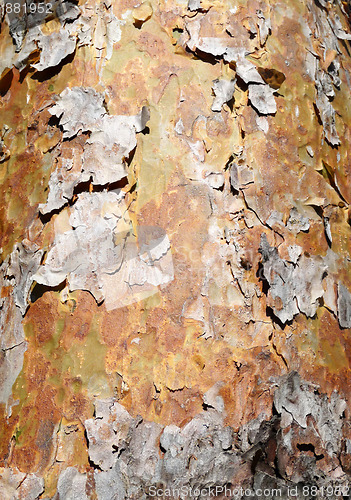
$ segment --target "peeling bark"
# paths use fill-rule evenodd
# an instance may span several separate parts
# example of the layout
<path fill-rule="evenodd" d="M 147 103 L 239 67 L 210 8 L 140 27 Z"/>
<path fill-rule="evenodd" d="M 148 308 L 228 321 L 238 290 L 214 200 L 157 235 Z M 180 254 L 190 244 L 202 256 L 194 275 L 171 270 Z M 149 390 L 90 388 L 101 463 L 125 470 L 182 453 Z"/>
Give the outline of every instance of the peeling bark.
<path fill-rule="evenodd" d="M 0 3 L 0 224 L 0 406 L 3 422 L 0 441 L 0 497 L 6 499 L 102 500 L 153 497 L 158 490 L 165 497 L 201 497 L 201 489 L 220 498 L 262 498 L 258 490 L 281 491 L 281 497 L 340 498 L 340 487 L 347 497 L 351 471 L 350 397 L 351 261 L 350 159 L 351 121 L 350 4 L 338 0 L 210 2 L 206 0 L 129 2 L 80 0 L 31 3 L 33 10 L 16 12 L 12 1 Z M 252 493 L 227 493 L 243 487 Z"/>

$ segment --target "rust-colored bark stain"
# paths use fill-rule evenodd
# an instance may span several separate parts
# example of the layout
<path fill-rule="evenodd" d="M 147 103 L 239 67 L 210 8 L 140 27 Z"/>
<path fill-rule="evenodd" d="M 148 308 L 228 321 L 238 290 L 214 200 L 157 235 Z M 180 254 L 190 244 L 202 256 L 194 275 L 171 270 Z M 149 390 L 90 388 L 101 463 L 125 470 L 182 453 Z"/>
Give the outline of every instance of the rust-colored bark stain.
<path fill-rule="evenodd" d="M 78 1 L 67 10 L 28 29 L 22 41 L 11 35 L 5 19 L 0 34 L 0 287 L 0 406 L 4 425 L 0 432 L 0 491 L 9 498 L 32 498 L 72 498 L 78 490 L 83 498 L 107 500 L 114 464 L 140 480 L 139 491 L 119 490 L 120 497 L 145 498 L 145 490 L 156 482 L 155 462 L 166 464 L 170 453 L 189 453 L 187 470 L 196 470 L 196 454 L 189 443 L 197 439 L 203 418 L 215 443 L 219 427 L 225 457 L 240 449 L 242 453 L 228 473 L 219 471 L 211 480 L 250 485 L 262 480 L 260 473 L 295 483 L 306 480 L 306 464 L 311 463 L 322 474 L 343 480 L 351 471 L 349 413 L 343 402 L 350 399 L 351 266 L 350 179 L 351 102 L 349 92 L 351 78 L 349 10 L 345 2 L 247 1 L 210 3 L 204 0 L 184 2 Z M 319 434 L 318 406 L 337 423 L 334 437 Z M 140 455 L 136 473 L 124 470 L 129 454 Z M 154 472 L 146 474 L 141 457 L 147 453 Z M 229 428 L 235 444 L 226 446 L 224 435 Z M 289 400 L 291 390 L 300 397 L 298 403 Z M 123 301 L 117 293 L 128 288 Z M 304 403 L 307 393 L 313 404 Z M 71 43 L 76 49 L 66 54 Z"/>

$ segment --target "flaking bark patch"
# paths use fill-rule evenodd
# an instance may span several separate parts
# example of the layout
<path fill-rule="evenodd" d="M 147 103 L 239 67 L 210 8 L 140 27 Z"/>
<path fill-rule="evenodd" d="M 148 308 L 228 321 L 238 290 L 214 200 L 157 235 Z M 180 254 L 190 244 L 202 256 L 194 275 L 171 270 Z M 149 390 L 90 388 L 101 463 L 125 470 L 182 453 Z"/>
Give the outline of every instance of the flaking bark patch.
<path fill-rule="evenodd" d="M 237 487 L 270 488 L 316 484 L 320 487 L 346 485 L 351 470 L 350 421 L 345 401 L 349 401 L 350 301 L 350 105 L 349 9 L 344 2 L 248 1 L 133 2 L 52 1 L 53 13 L 30 13 L 26 19 L 3 15 L 0 37 L 0 228 L 0 389 L 3 430 L 0 441 L 1 496 L 12 498 L 148 498 L 156 487 Z"/>

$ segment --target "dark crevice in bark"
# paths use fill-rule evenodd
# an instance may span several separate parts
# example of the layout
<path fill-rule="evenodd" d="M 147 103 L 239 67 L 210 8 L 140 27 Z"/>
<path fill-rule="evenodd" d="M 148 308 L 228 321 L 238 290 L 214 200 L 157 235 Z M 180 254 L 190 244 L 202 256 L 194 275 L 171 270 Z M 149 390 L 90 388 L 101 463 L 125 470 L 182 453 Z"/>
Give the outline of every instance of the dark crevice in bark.
<path fill-rule="evenodd" d="M 30 296 L 30 300 L 31 304 L 35 303 L 37 300 L 43 296 L 45 292 L 51 291 L 58 292 L 62 291 L 67 285 L 67 283 L 66 278 L 63 282 L 58 285 L 53 287 L 45 285 L 39 283 L 35 283 L 34 286 L 31 291 Z"/>
<path fill-rule="evenodd" d="M 301 443 L 303 444 L 297 444 L 297 449 L 301 452 L 312 452 L 316 459 L 316 461 L 322 460 L 324 458 L 324 454 L 317 454 L 315 450 L 315 446 L 312 444 L 311 443 L 309 444 Z"/>
<path fill-rule="evenodd" d="M 323 168 L 322 170 L 317 170 L 318 173 L 323 176 L 327 183 L 334 189 L 337 194 L 342 200 L 344 202 L 348 205 L 348 203 L 343 196 L 340 191 L 335 181 L 335 175 L 333 169 L 326 162 L 322 160 Z"/>
<path fill-rule="evenodd" d="M 43 214 L 39 213 L 38 217 L 44 226 L 46 224 L 51 220 L 53 216 L 59 214 L 62 210 L 64 208 L 67 206 L 68 206 L 68 202 L 61 207 L 50 212 L 51 213 Z"/>
<path fill-rule="evenodd" d="M 125 448 L 120 446 L 120 447 L 116 445 L 113 444 L 112 446 L 113 452 L 112 450 L 112 454 L 116 454 L 117 458 L 121 458 L 120 457 L 122 453 L 125 449 Z"/>
<path fill-rule="evenodd" d="M 128 178 L 124 177 L 121 179 L 115 182 L 102 185 L 97 184 L 93 184 L 93 180 L 91 176 L 88 181 L 81 182 L 75 186 L 72 197 L 64 204 L 61 207 L 44 214 L 39 213 L 39 218 L 43 224 L 47 224 L 51 220 L 53 216 L 59 214 L 62 210 L 68 206 L 73 206 L 78 199 L 78 195 L 85 192 L 89 192 L 91 193 L 96 192 L 111 191 L 120 190 L 124 188 L 128 185 Z"/>
<path fill-rule="evenodd" d="M 134 27 L 138 29 L 139 30 L 141 29 L 145 21 L 143 20 L 141 20 L 135 19 L 133 23 Z"/>
<path fill-rule="evenodd" d="M 3 97 L 4 97 L 10 88 L 13 80 L 13 70 L 11 70 L 7 72 L 0 81 L 0 96 Z"/>
<path fill-rule="evenodd" d="M 240 76 L 236 75 L 236 85 L 239 89 L 240 90 L 245 93 L 248 89 L 248 84 L 244 82 L 244 81 Z"/>
<path fill-rule="evenodd" d="M 269 341 L 270 339 L 273 348 L 278 357 L 280 357 L 282 360 L 288 371 L 289 367 L 287 361 L 286 361 L 284 356 L 278 350 L 275 344 L 274 343 L 273 338 L 274 340 L 274 334 L 273 331 L 269 337 Z"/>
<path fill-rule="evenodd" d="M 53 127 L 61 128 L 60 127 L 60 117 L 58 117 L 55 115 L 51 115 L 48 121 L 48 126 Z"/>
<path fill-rule="evenodd" d="M 234 161 L 235 159 L 235 157 L 232 153 L 228 159 L 224 167 L 224 169 L 225 171 L 229 169 Z"/>
<path fill-rule="evenodd" d="M 128 156 L 124 157 L 124 159 L 125 163 L 129 166 L 131 163 L 135 155 L 136 151 L 136 146 L 129 152 Z"/>
<path fill-rule="evenodd" d="M 93 470 L 100 471 L 102 472 L 103 470 L 101 467 L 93 462 L 88 453 L 88 462 L 90 466 Z M 89 450 L 89 440 L 86 429 L 84 429 L 84 437 L 86 444 L 87 449 Z"/>
<path fill-rule="evenodd" d="M 284 323 L 275 315 L 273 309 L 269 306 L 267 306 L 266 309 L 266 314 L 268 318 L 270 318 L 273 324 L 273 326 L 276 325 L 278 325 L 283 331 L 287 325 L 290 326 L 291 326 L 293 322 L 293 318 L 292 320 L 288 320 Z"/>
<path fill-rule="evenodd" d="M 197 48 L 195 48 L 195 50 L 188 49 L 190 48 L 186 46 L 184 51 L 194 56 L 195 58 L 208 63 L 214 66 L 218 63 L 221 58 L 216 57 L 211 54 L 204 52 Z"/>
<path fill-rule="evenodd" d="M 264 267 L 262 263 L 263 262 L 259 262 L 256 274 L 256 276 L 261 284 L 261 292 L 267 296 L 269 289 L 269 284 L 267 280 L 264 275 Z"/>
<path fill-rule="evenodd" d="M 37 81 L 40 83 L 42 83 L 46 81 L 51 79 L 59 74 L 64 66 L 73 62 L 76 53 L 76 49 L 72 54 L 70 54 L 67 56 L 56 66 L 48 68 L 42 71 L 38 71 L 34 73 L 31 77 L 32 79 Z"/>

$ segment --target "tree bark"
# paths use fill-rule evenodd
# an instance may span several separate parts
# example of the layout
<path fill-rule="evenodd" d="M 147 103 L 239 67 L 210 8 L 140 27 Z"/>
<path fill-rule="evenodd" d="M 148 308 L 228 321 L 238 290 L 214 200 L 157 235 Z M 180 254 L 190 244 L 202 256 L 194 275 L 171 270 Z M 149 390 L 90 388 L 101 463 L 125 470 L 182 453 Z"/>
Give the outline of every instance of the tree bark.
<path fill-rule="evenodd" d="M 2 1 L 0 43 L 0 180 L 1 265 L 0 270 L 0 405 L 3 422 L 0 441 L 0 497 L 5 499 L 108 500 L 163 498 L 337 498 L 348 495 L 351 466 L 350 389 L 351 268 L 350 263 L 351 111 L 350 4 L 339 0 L 237 0 L 112 1 L 30 2 Z"/>

